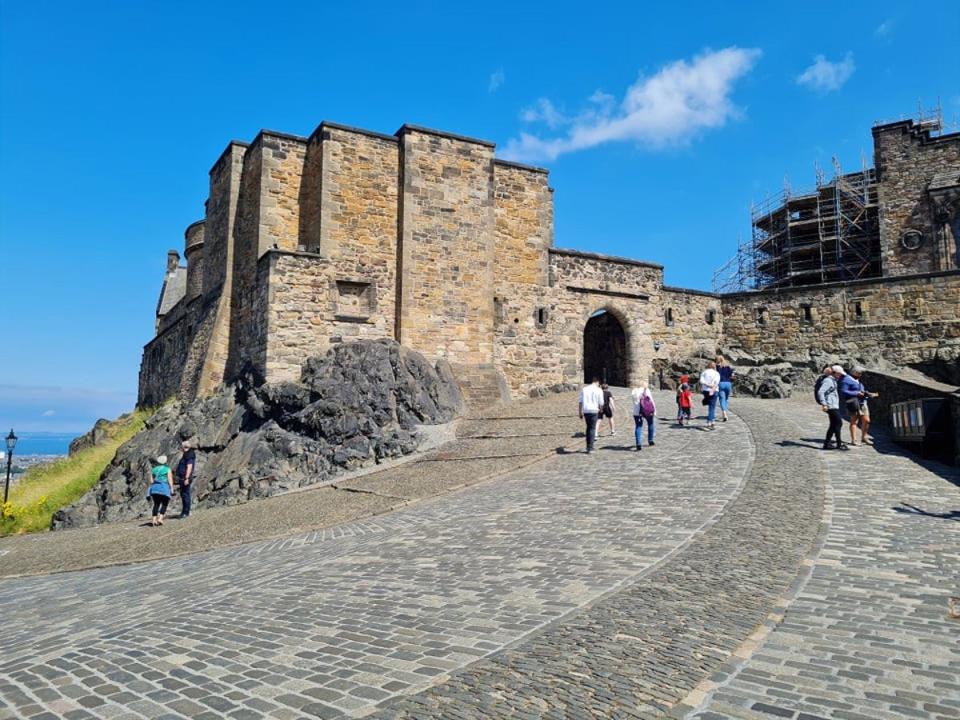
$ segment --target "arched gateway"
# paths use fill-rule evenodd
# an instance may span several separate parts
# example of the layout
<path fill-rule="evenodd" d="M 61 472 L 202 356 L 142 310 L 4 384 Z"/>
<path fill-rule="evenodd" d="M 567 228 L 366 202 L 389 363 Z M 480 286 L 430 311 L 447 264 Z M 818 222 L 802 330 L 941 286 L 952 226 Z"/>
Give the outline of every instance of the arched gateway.
<path fill-rule="evenodd" d="M 605 310 L 599 310 L 590 316 L 584 328 L 583 343 L 583 360 L 584 382 L 589 382 L 595 377 L 611 385 L 618 386 L 628 386 L 627 340 L 625 331 L 621 323 L 612 313 Z"/>

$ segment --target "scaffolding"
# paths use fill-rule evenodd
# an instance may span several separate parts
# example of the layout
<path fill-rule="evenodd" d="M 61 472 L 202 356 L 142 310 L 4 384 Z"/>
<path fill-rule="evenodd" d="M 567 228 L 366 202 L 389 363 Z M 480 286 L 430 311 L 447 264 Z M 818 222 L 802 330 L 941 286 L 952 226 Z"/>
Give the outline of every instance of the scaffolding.
<path fill-rule="evenodd" d="M 833 158 L 833 177 L 826 182 L 822 169 L 816 167 L 816 188 L 795 192 L 786 181 L 783 191 L 751 207 L 751 239 L 739 245 L 737 255 L 714 273 L 713 291 L 723 292 L 808 285 L 880 276 L 880 254 L 877 181 L 874 170 L 867 167 L 864 157 L 861 171 L 844 174 L 837 158 Z"/>

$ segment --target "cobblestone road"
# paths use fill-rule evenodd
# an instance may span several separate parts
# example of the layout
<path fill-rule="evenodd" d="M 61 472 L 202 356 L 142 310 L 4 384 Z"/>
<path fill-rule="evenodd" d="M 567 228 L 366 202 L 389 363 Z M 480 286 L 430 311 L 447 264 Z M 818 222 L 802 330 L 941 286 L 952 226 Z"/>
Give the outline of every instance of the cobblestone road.
<path fill-rule="evenodd" d="M 596 455 L 562 454 L 499 480 L 415 505 L 385 516 L 295 538 L 129 567 L 6 581 L 0 589 L 6 632 L 0 642 L 0 700 L 11 715 L 22 717 L 322 717 L 364 712 L 394 695 L 416 691 L 516 641 L 626 583 L 682 545 L 722 510 L 744 480 L 754 454 L 747 426 L 736 419 L 727 426 L 716 457 L 694 452 L 707 435 L 695 429 L 662 431 L 657 447 L 634 454 L 631 435 L 603 439 Z M 712 472 L 718 459 L 724 472 Z"/>
<path fill-rule="evenodd" d="M 960 621 L 946 619 L 948 595 L 960 594 L 960 492 L 955 471 L 925 468 L 883 446 L 830 454 L 817 451 L 823 416 L 798 404 L 736 399 L 737 416 L 714 432 L 660 426 L 656 447 L 633 453 L 631 432 L 603 439 L 596 455 L 560 454 L 500 478 L 384 515 L 298 536 L 139 565 L 4 581 L 0 588 L 0 716 L 48 718 L 292 718 L 308 717 L 447 718 L 727 717 L 763 719 L 958 717 L 960 710 Z M 468 441 L 451 454 L 450 467 L 472 454 Z M 513 429 L 504 455 L 524 450 Z"/>
<path fill-rule="evenodd" d="M 886 442 L 842 452 L 817 451 L 826 423 L 816 408 L 804 407 L 793 412 L 805 431 L 795 448 L 799 454 L 819 455 L 828 466 L 831 482 L 828 511 L 831 524 L 809 578 L 781 623 L 745 665 L 715 691 L 703 711 L 695 715 L 700 720 L 716 720 L 727 717 L 868 720 L 915 718 L 960 718 L 960 619 L 948 618 L 948 597 L 960 595 L 960 470 L 930 464 L 930 471 Z"/>

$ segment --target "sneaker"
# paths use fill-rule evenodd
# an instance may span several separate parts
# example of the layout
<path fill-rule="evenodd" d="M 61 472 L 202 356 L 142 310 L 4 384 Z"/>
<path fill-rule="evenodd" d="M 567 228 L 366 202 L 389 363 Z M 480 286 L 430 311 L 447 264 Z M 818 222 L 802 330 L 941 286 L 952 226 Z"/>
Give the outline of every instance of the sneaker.
<path fill-rule="evenodd" d="M 651 447 L 656 445 L 655 444 L 655 443 L 652 439 L 650 442 L 649 440 L 649 444 Z"/>
<path fill-rule="evenodd" d="M 838 447 L 837 449 L 846 451 L 850 449 L 850 447 L 846 444 L 841 443 Z"/>
<path fill-rule="evenodd" d="M 638 445 L 635 447 L 635 451 L 640 452 L 638 451 L 642 451 L 642 446 Z"/>

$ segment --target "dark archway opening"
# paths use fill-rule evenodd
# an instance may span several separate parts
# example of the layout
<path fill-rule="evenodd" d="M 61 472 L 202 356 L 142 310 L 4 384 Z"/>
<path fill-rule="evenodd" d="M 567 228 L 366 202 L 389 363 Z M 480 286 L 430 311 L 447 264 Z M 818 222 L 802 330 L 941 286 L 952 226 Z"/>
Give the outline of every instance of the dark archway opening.
<path fill-rule="evenodd" d="M 622 387 L 627 386 L 627 348 L 625 331 L 617 318 L 607 311 L 602 310 L 589 317 L 584 330 L 583 364 L 584 372 L 584 382 L 590 382 L 595 377 L 608 384 Z"/>

